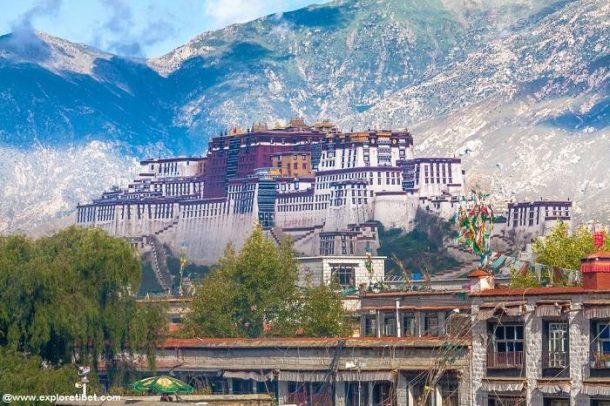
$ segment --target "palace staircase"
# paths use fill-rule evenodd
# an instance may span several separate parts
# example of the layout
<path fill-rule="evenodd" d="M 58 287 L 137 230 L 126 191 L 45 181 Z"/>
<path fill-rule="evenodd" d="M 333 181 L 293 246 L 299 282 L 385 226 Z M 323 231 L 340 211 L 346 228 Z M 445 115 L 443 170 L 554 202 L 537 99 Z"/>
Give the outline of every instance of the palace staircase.
<path fill-rule="evenodd" d="M 167 260 L 165 250 L 156 235 L 148 235 L 147 240 L 148 244 L 151 248 L 151 265 L 155 276 L 160 286 L 166 291 L 171 290 L 172 284 L 172 277 L 167 266 Z"/>

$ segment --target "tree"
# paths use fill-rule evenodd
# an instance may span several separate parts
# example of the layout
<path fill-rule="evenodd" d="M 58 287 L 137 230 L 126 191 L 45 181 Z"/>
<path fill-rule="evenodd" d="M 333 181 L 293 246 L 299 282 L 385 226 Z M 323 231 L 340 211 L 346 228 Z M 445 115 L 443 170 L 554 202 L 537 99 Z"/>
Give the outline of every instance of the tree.
<path fill-rule="evenodd" d="M 344 309 L 340 294 L 337 292 L 341 287 L 334 285 L 320 285 L 306 289 L 301 312 L 301 327 L 305 336 L 310 337 L 342 337 L 351 335 L 351 328 Z"/>
<path fill-rule="evenodd" d="M 601 249 L 597 249 L 594 245 L 592 233 L 585 227 L 580 227 L 570 236 L 567 223 L 560 222 L 555 227 L 550 234 L 543 238 L 539 239 L 534 243 L 533 250 L 537 256 L 537 262 L 547 265 L 552 268 L 573 269 L 579 269 L 580 261 L 582 258 L 599 250 L 606 251 L 610 251 L 610 240 L 606 233 L 605 244 Z"/>
<path fill-rule="evenodd" d="M 73 360 L 95 365 L 100 358 L 104 359 L 107 368 L 111 370 L 117 357 L 125 352 L 142 351 L 149 354 L 155 351 L 157 340 L 162 337 L 165 324 L 162 307 L 140 309 L 131 293 L 136 291 L 141 279 L 141 265 L 138 254 L 127 241 L 111 237 L 102 230 L 71 227 L 49 237 L 33 240 L 20 236 L 0 237 L 0 345 L 12 351 L 38 355 L 53 366 Z"/>
<path fill-rule="evenodd" d="M 0 347 L 0 389 L 0 393 L 16 395 L 28 395 L 55 394 L 74 395 L 76 390 L 74 386 L 79 380 L 76 368 L 70 364 L 59 366 L 48 365 L 38 356 L 14 352 Z M 89 376 L 88 393 L 100 393 L 100 388 L 96 375 L 92 372 Z M 20 401 L 19 404 L 39 404 L 35 401 L 28 402 Z"/>
<path fill-rule="evenodd" d="M 316 315 L 324 309 L 335 310 L 336 302 L 324 302 L 329 296 L 326 291 L 313 290 L 315 295 L 307 294 L 303 296 L 297 287 L 298 269 L 290 239 L 286 239 L 278 246 L 265 236 L 261 227 L 257 226 L 244 244 L 240 252 L 236 253 L 232 245 L 228 245 L 223 256 L 211 273 L 202 280 L 193 299 L 192 308 L 186 322 L 185 334 L 209 337 L 248 337 L 275 336 L 291 336 L 307 326 L 307 332 L 314 335 L 334 334 L 340 327 L 331 324 L 338 319 L 325 320 L 304 317 L 307 311 L 315 310 Z M 316 321 L 324 323 L 314 327 Z"/>

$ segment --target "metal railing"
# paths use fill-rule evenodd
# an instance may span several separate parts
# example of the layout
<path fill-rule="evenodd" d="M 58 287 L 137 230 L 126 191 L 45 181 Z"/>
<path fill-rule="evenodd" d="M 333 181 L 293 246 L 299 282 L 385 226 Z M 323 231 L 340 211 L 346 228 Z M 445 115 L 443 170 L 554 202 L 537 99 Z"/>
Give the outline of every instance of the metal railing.
<path fill-rule="evenodd" d="M 487 352 L 487 364 L 488 368 L 522 368 L 524 361 L 524 351 L 518 351 L 516 352 Z"/>

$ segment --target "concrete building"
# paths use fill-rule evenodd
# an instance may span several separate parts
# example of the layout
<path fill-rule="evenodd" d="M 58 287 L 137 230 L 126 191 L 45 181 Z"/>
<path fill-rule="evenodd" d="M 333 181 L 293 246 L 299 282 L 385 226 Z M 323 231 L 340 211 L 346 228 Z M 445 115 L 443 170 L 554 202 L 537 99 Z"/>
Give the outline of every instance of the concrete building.
<path fill-rule="evenodd" d="M 461 331 L 458 327 L 462 324 L 469 324 L 470 299 L 464 290 L 426 291 L 400 292 L 392 291 L 375 293 L 371 292 L 362 292 L 360 298 L 359 314 L 360 318 L 360 326 L 359 335 L 367 337 L 436 337 L 455 336 Z"/>
<path fill-rule="evenodd" d="M 333 281 L 337 283 L 345 290 L 352 290 L 357 289 L 361 286 L 383 282 L 384 278 L 384 263 L 387 257 L 379 256 L 373 256 L 369 258 L 365 256 L 352 255 L 348 256 L 332 256 L 298 257 L 299 270 L 299 286 L 317 286 L 323 284 L 328 285 Z M 370 273 L 367 267 L 367 260 L 370 260 Z"/>

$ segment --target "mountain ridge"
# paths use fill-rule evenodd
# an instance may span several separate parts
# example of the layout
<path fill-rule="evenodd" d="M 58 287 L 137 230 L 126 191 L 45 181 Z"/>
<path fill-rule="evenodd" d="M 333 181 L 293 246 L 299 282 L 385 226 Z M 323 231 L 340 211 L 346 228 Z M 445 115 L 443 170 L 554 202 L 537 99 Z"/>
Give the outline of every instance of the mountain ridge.
<path fill-rule="evenodd" d="M 75 148 L 87 152 L 93 144 L 107 152 L 90 161 L 76 162 L 82 173 L 91 173 L 92 166 L 103 166 L 109 173 L 103 180 L 83 179 L 80 191 L 90 184 L 92 198 L 100 188 L 127 181 L 117 160 L 176 154 L 202 154 L 209 137 L 230 126 L 246 127 L 254 121 L 274 122 L 299 115 L 311 121 L 328 117 L 344 128 L 409 127 L 413 132 L 418 155 L 460 155 L 468 172 L 491 179 L 501 200 L 547 197 L 575 198 L 578 214 L 610 223 L 610 187 L 602 175 L 610 170 L 603 157 L 609 152 L 610 5 L 600 0 L 546 2 L 541 0 L 485 1 L 438 0 L 432 2 L 351 0 L 316 5 L 201 34 L 167 54 L 147 61 L 123 58 L 80 44 L 74 44 L 42 33 L 37 36 L 49 49 L 33 47 L 38 53 L 5 45 L 10 38 L 0 37 L 0 74 L 7 79 L 0 84 L 0 147 L 14 158 L 0 168 L 0 199 L 14 203 L 0 203 L 0 220 L 15 214 L 16 190 L 42 186 L 38 179 L 15 181 L 19 160 L 35 155 L 36 148 L 51 149 L 67 158 Z M 50 210 L 33 222 L 31 213 L 4 229 L 27 228 L 54 216 Z M 68 184 L 57 179 L 50 184 L 66 192 L 61 207 L 77 204 Z M 40 190 L 41 200 L 56 201 L 52 190 Z M 564 175 L 565 187 L 552 176 L 558 169 Z"/>

